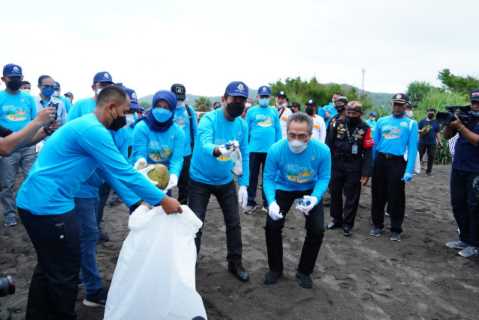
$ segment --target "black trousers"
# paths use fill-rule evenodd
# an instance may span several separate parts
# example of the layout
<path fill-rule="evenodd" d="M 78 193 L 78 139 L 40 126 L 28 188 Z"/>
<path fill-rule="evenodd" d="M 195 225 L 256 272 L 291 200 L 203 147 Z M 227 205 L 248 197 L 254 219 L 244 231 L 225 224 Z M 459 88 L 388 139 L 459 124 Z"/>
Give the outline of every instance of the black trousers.
<path fill-rule="evenodd" d="M 37 263 L 30 284 L 26 316 L 26 320 L 64 320 L 77 319 L 75 305 L 78 289 L 80 266 L 80 255 L 79 224 L 73 211 L 62 215 L 33 215 L 29 211 L 18 208 L 19 215 L 36 251 L 37 257 Z"/>
<path fill-rule="evenodd" d="M 379 153 L 375 160 L 372 181 L 372 221 L 374 226 L 378 228 L 384 228 L 384 208 L 387 201 L 391 222 L 391 232 L 401 233 L 403 220 L 405 215 L 405 183 L 401 180 L 404 174 L 406 166 L 406 161 L 401 157 L 386 158 L 383 154 Z"/>
<path fill-rule="evenodd" d="M 227 260 L 230 262 L 240 262 L 242 257 L 242 244 L 238 197 L 234 181 L 225 185 L 211 185 L 198 182 L 190 179 L 188 198 L 188 205 L 201 221 L 205 222 L 206 212 L 210 197 L 213 194 L 216 198 L 222 210 L 226 229 L 227 251 Z M 197 233 L 195 240 L 198 254 L 201 246 L 202 228 Z"/>
<path fill-rule="evenodd" d="M 320 203 L 312 209 L 306 219 L 305 226 L 306 230 L 306 234 L 302 249 L 300 260 L 297 270 L 300 272 L 308 275 L 312 273 L 320 250 L 324 234 L 324 215 L 322 203 Z M 281 273 L 283 270 L 283 251 L 282 232 L 285 222 L 285 218 L 274 221 L 267 215 L 265 230 L 269 269 L 272 271 Z M 310 195 L 312 191 L 286 191 L 276 190 L 276 201 L 280 208 L 280 211 L 285 217 L 292 205 L 295 199 L 303 197 L 305 195 Z"/>
<path fill-rule="evenodd" d="M 454 216 L 460 231 L 459 237 L 461 241 L 473 246 L 479 247 L 479 195 L 477 195 L 473 189 L 473 180 L 479 177 L 479 172 L 469 172 L 453 169 L 452 169 L 450 182 L 451 202 Z"/>
<path fill-rule="evenodd" d="M 100 186 L 99 191 L 99 200 L 97 214 L 97 222 L 100 233 L 101 231 L 101 222 L 103 221 L 104 209 L 105 207 L 111 191 L 111 187 L 108 183 L 104 183 Z"/>
<path fill-rule="evenodd" d="M 361 190 L 361 173 L 360 160 L 350 160 L 336 159 L 333 160 L 333 165 L 332 176 L 330 186 L 331 199 L 330 214 L 334 223 L 342 225 L 351 228 L 353 227 L 358 208 Z M 352 170 L 351 161 L 359 161 L 359 166 L 359 170 Z M 344 207 L 343 206 L 343 193 L 345 198 Z"/>
<path fill-rule="evenodd" d="M 431 173 L 434 161 L 436 149 L 436 145 L 434 144 L 419 144 L 419 150 L 420 160 L 422 161 L 424 154 L 427 152 L 428 159 L 426 173 Z"/>
<path fill-rule="evenodd" d="M 188 192 L 189 176 L 189 172 L 190 164 L 192 156 L 190 155 L 184 157 L 183 165 L 178 182 L 178 201 L 182 204 L 186 204 L 188 199 Z"/>
<path fill-rule="evenodd" d="M 250 174 L 249 178 L 248 195 L 248 206 L 254 206 L 257 204 L 255 199 L 256 197 L 258 182 L 260 174 L 261 172 L 261 177 L 264 169 L 267 153 L 259 153 L 251 152 L 249 155 L 249 168 Z M 267 205 L 266 197 L 264 191 L 262 191 L 263 207 L 268 208 L 268 203 Z"/>

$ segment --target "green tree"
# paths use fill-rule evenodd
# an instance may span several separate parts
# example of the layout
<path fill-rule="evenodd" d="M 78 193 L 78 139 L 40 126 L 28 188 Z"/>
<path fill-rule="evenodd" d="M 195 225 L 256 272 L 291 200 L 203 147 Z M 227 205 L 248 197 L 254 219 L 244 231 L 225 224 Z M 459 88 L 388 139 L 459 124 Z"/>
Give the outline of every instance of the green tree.
<path fill-rule="evenodd" d="M 451 73 L 449 69 L 444 69 L 439 72 L 438 79 L 443 83 L 444 87 L 453 92 L 457 92 L 467 94 L 474 89 L 479 88 L 479 79 L 471 76 L 464 77 L 455 75 Z"/>
<path fill-rule="evenodd" d="M 203 96 L 199 96 L 195 101 L 195 105 L 196 111 L 203 112 L 207 112 L 211 110 L 211 104 L 212 106 L 211 100 L 207 97 Z"/>
<path fill-rule="evenodd" d="M 408 85 L 407 94 L 408 95 L 411 102 L 414 106 L 416 105 L 426 97 L 432 90 L 437 89 L 430 84 L 426 82 L 424 82 L 414 81 Z"/>
<path fill-rule="evenodd" d="M 150 103 L 148 101 L 144 100 L 140 100 L 140 106 L 144 108 L 144 110 L 146 110 L 150 108 Z"/>

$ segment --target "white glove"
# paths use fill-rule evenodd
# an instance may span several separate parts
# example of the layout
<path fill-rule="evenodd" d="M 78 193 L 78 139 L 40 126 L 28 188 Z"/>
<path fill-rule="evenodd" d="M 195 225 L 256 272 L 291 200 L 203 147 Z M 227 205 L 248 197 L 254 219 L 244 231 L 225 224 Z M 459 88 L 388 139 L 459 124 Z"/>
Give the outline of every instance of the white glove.
<path fill-rule="evenodd" d="M 240 186 L 239 190 L 238 191 L 238 201 L 241 207 L 244 209 L 247 207 L 248 197 L 247 189 L 246 186 Z"/>
<path fill-rule="evenodd" d="M 221 145 L 217 147 L 219 148 L 218 149 L 221 155 L 221 156 L 229 158 L 234 151 L 233 148 L 227 148 L 227 146 L 225 145 Z"/>
<path fill-rule="evenodd" d="M 137 170 L 141 170 L 147 167 L 147 162 L 145 158 L 140 158 L 135 162 L 134 167 L 134 169 Z"/>
<path fill-rule="evenodd" d="M 277 221 L 278 220 L 283 219 L 283 215 L 280 212 L 280 208 L 278 204 L 275 201 L 271 203 L 268 208 L 268 214 L 273 221 Z"/>
<path fill-rule="evenodd" d="M 310 210 L 312 210 L 318 203 L 318 198 L 314 196 L 310 196 L 306 195 L 301 199 L 302 201 L 297 205 L 296 209 L 302 212 L 306 215 L 309 215 Z"/>
<path fill-rule="evenodd" d="M 178 178 L 175 174 L 171 174 L 169 180 L 167 187 L 165 188 L 165 192 L 177 186 L 178 182 Z"/>

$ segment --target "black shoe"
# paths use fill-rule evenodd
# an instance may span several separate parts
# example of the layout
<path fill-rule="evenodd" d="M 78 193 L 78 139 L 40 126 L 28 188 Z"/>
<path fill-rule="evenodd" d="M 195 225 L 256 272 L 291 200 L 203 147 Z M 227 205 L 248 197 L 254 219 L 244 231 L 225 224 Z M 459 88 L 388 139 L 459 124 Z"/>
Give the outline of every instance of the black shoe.
<path fill-rule="evenodd" d="M 313 282 L 311 276 L 300 272 L 297 272 L 296 275 L 296 279 L 300 287 L 307 289 L 311 289 L 313 285 Z"/>
<path fill-rule="evenodd" d="M 376 237 L 380 237 L 383 233 L 385 231 L 381 228 L 373 227 L 370 231 L 369 235 L 372 236 Z"/>
<path fill-rule="evenodd" d="M 342 228 L 342 224 L 336 223 L 337 222 L 332 222 L 328 224 L 327 229 L 331 230 L 336 229 Z"/>
<path fill-rule="evenodd" d="M 236 278 L 243 282 L 248 282 L 249 280 L 249 274 L 244 268 L 240 262 L 235 263 L 231 262 L 229 263 L 228 264 L 228 268 L 229 272 L 233 274 Z"/>
<path fill-rule="evenodd" d="M 265 274 L 264 280 L 264 284 L 267 285 L 271 285 L 276 284 L 281 277 L 282 277 L 282 273 L 279 272 L 269 271 Z"/>
<path fill-rule="evenodd" d="M 346 237 L 350 237 L 352 234 L 352 229 L 349 227 L 344 227 L 343 230 L 343 235 Z"/>
<path fill-rule="evenodd" d="M 82 303 L 86 306 L 89 307 L 104 307 L 106 303 L 108 291 L 102 288 L 95 294 L 91 296 L 86 296 Z"/>
<path fill-rule="evenodd" d="M 109 236 L 105 231 L 101 231 L 100 234 L 98 242 L 109 242 L 110 240 Z"/>

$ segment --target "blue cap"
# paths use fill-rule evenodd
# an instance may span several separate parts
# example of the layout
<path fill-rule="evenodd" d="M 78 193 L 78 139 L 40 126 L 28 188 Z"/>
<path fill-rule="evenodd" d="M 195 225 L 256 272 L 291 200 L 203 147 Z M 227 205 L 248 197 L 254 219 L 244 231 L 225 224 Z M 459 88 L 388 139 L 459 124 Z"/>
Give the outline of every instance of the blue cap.
<path fill-rule="evenodd" d="M 225 96 L 240 97 L 248 98 L 249 92 L 249 90 L 246 84 L 240 81 L 232 81 L 226 88 L 225 92 Z"/>
<path fill-rule="evenodd" d="M 377 113 L 373 111 L 372 112 L 371 111 L 369 115 L 371 116 L 373 116 L 377 117 Z"/>
<path fill-rule="evenodd" d="M 109 72 L 104 71 L 96 73 L 93 79 L 93 84 L 100 83 L 111 83 L 112 85 L 113 81 L 112 78 Z"/>
<path fill-rule="evenodd" d="M 135 91 L 135 90 L 128 88 L 124 87 L 124 90 L 128 96 L 130 101 L 130 110 L 135 111 L 140 111 L 140 107 L 138 103 L 137 95 Z"/>
<path fill-rule="evenodd" d="M 174 112 L 176 108 L 177 103 L 177 99 L 175 94 L 170 91 L 166 90 L 162 90 L 155 93 L 152 99 L 152 108 L 153 108 L 157 105 L 158 101 L 163 100 L 167 102 L 169 106 L 170 111 Z"/>
<path fill-rule="evenodd" d="M 22 69 L 19 65 L 13 64 L 8 64 L 4 66 L 3 71 L 3 76 L 10 77 L 20 77 L 24 74 L 22 74 Z"/>
<path fill-rule="evenodd" d="M 261 96 L 271 96 L 272 92 L 271 88 L 267 86 L 261 86 L 258 90 L 258 95 Z"/>

